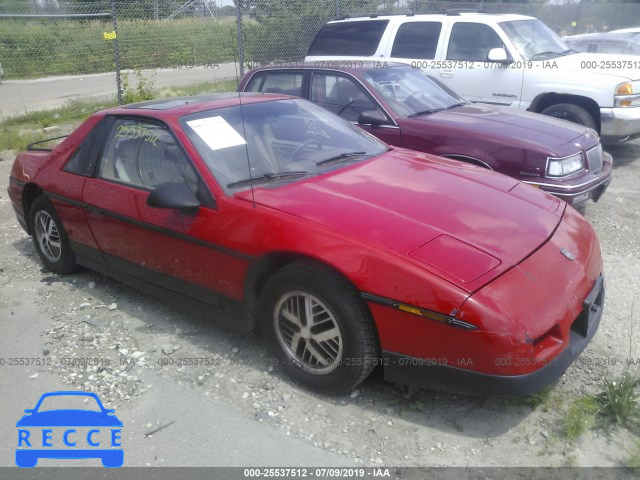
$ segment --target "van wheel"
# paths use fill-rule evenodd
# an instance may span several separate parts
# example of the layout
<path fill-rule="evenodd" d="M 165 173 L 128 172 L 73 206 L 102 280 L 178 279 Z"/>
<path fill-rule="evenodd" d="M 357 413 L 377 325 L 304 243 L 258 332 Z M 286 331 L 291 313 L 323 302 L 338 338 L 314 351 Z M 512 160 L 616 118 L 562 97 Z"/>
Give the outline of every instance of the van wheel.
<path fill-rule="evenodd" d="M 327 267 L 311 261 L 300 261 L 289 265 L 277 272 L 266 285 L 261 297 L 261 327 L 280 364 L 289 375 L 299 382 L 319 392 L 331 394 L 342 394 L 350 391 L 369 375 L 377 363 L 379 356 L 379 345 L 377 333 L 371 314 L 355 287 L 341 275 Z"/>
<path fill-rule="evenodd" d="M 541 112 L 542 114 L 569 121 L 575 123 L 583 125 L 592 129 L 597 130 L 597 123 L 591 114 L 584 108 L 578 105 L 569 103 L 559 103 L 546 108 Z"/>

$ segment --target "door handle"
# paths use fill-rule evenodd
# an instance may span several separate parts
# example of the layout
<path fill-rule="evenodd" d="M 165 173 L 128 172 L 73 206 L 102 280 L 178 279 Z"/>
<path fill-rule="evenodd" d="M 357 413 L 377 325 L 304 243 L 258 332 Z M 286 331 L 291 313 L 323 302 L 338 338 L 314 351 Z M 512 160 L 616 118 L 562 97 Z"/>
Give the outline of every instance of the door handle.
<path fill-rule="evenodd" d="M 453 71 L 451 70 L 446 70 L 440 73 L 440 75 L 441 77 L 446 78 L 452 78 L 453 76 Z"/>

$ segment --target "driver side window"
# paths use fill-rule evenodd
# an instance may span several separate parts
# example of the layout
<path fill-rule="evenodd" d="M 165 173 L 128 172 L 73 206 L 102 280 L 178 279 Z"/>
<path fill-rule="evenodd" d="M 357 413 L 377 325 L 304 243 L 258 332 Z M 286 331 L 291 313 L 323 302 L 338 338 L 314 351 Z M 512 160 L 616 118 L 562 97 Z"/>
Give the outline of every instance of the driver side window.
<path fill-rule="evenodd" d="M 447 52 L 447 60 L 483 62 L 487 61 L 489 51 L 494 48 L 504 48 L 504 44 L 496 32 L 489 26 L 477 23 L 469 23 L 459 22 L 454 25 L 452 31 L 449 42 Z"/>
<path fill-rule="evenodd" d="M 363 88 L 351 79 L 338 75 L 315 73 L 313 77 L 311 85 L 311 101 L 351 122 L 357 122 L 361 112 L 371 110 L 375 110 L 379 107 L 373 103 Z"/>
<path fill-rule="evenodd" d="M 187 183 L 195 193 L 198 183 L 197 176 L 190 163 L 168 130 L 162 125 L 135 119 L 116 119 L 113 124 L 101 155 L 97 177 L 136 187 L 151 190 L 165 183 Z"/>

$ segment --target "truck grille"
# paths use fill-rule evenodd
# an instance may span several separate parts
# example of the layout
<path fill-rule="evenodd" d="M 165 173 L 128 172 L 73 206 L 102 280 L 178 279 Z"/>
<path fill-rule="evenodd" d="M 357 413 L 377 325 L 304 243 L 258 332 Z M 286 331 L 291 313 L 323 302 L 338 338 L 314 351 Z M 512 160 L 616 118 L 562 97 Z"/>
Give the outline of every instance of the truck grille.
<path fill-rule="evenodd" d="M 599 171 L 602 167 L 603 163 L 603 151 L 602 146 L 599 142 L 598 145 L 587 151 L 588 168 L 590 172 L 595 172 Z"/>

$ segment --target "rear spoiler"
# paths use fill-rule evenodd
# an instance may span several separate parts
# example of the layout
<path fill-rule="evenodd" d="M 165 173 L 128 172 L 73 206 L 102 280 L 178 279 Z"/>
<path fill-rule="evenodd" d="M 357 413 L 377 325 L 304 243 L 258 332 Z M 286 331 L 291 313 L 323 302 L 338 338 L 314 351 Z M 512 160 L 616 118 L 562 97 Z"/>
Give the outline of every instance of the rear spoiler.
<path fill-rule="evenodd" d="M 27 145 L 27 150 L 30 151 L 51 151 L 54 149 L 52 148 L 37 147 L 37 144 L 38 145 L 50 142 L 56 140 L 64 138 L 65 138 L 69 135 L 62 135 L 64 136 L 60 136 L 47 139 L 35 142 L 33 142 Z"/>

